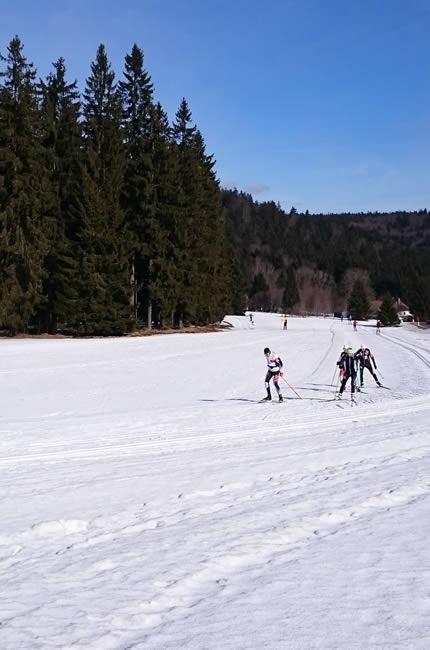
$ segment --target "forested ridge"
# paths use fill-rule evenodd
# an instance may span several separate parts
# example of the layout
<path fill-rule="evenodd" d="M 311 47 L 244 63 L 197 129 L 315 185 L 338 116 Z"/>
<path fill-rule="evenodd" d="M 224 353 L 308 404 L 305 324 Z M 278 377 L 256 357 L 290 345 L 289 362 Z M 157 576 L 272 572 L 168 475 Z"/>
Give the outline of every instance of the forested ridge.
<path fill-rule="evenodd" d="M 221 190 L 213 156 L 206 151 L 204 137 L 194 123 L 188 102 L 182 98 L 172 122 L 156 98 L 151 76 L 145 68 L 143 51 L 135 44 L 125 57 L 122 72 L 117 78 L 103 45 L 98 46 L 82 95 L 76 82 L 68 79 L 65 61 L 60 56 L 45 79 L 40 79 L 19 38 L 14 37 L 1 56 L 0 87 L 0 329 L 9 334 L 31 331 L 85 335 L 120 335 L 144 327 L 179 327 L 217 322 L 227 313 L 241 313 L 245 308 L 311 311 L 342 310 L 354 280 L 359 277 L 370 294 L 379 296 L 387 292 L 406 301 L 420 317 L 428 317 L 430 305 L 430 227 L 427 212 L 359 215 L 310 215 L 284 211 L 274 202 L 257 203 L 244 192 Z"/>
<path fill-rule="evenodd" d="M 428 318 L 430 314 L 430 217 L 426 209 L 416 212 L 346 214 L 300 214 L 294 208 L 287 213 L 275 202 L 256 203 L 249 194 L 236 191 L 223 191 L 223 203 L 226 215 L 227 236 L 237 252 L 248 289 L 251 308 L 294 310 L 306 312 L 341 311 L 345 309 L 353 285 L 357 278 L 362 281 L 370 298 L 389 294 L 406 302 L 419 318 Z"/>

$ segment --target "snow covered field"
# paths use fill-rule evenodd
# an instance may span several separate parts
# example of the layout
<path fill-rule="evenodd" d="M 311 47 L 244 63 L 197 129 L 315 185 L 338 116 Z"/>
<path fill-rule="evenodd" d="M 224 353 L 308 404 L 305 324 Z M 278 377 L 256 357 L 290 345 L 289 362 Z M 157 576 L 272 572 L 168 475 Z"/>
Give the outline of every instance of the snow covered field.
<path fill-rule="evenodd" d="M 382 330 L 380 337 L 365 323 L 354 333 L 351 325 L 328 319 L 289 319 L 288 332 L 282 332 L 280 316 L 255 314 L 255 329 L 250 329 L 246 318 L 228 317 L 236 329 L 221 333 L 96 340 L 1 340 L 0 499 L 0 649 L 5 650 L 48 648 L 116 649 L 143 648 L 243 649 L 248 648 L 430 648 L 430 333 L 399 329 Z M 331 400 L 333 371 L 342 345 L 350 342 L 356 350 L 362 342 L 372 348 L 389 390 L 377 388 L 369 374 L 357 406 L 351 406 L 347 394 L 340 406 Z M 286 378 L 304 399 L 287 389 L 285 403 L 256 403 L 264 394 L 265 359 L 262 352 L 266 344 L 282 356 L 287 367 Z"/>

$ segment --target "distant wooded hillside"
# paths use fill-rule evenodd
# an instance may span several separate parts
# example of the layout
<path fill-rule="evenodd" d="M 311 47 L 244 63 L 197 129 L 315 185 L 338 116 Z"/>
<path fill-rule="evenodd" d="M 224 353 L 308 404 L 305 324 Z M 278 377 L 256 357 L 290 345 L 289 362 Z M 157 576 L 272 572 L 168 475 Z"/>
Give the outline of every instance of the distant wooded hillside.
<path fill-rule="evenodd" d="M 237 191 L 224 190 L 222 194 L 228 240 L 233 244 L 245 280 L 250 309 L 281 309 L 307 312 L 340 311 L 346 308 L 347 300 L 355 280 L 362 279 L 370 298 L 388 293 L 405 301 L 419 318 L 428 318 L 430 314 L 430 217 L 426 210 L 415 212 L 352 214 L 300 214 L 293 209 L 287 214 L 274 202 L 256 203 L 250 195 Z"/>

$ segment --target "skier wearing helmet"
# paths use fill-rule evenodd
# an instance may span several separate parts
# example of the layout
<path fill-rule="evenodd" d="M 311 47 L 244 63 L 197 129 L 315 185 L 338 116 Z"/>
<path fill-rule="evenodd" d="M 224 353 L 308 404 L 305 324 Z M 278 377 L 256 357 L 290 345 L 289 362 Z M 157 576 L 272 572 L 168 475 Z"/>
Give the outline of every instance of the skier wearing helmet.
<path fill-rule="evenodd" d="M 343 393 L 348 379 L 351 379 L 351 396 L 352 400 L 355 392 L 356 386 L 356 371 L 354 355 L 353 350 L 350 345 L 346 350 L 346 354 L 344 364 L 344 372 L 338 396 L 338 399 L 341 399 Z"/>
<path fill-rule="evenodd" d="M 375 370 L 377 369 L 376 363 L 374 357 L 369 348 L 365 347 L 363 343 L 358 351 L 355 353 L 354 357 L 359 364 L 360 374 L 360 386 L 363 387 L 364 383 L 364 367 L 368 370 L 373 377 L 377 385 L 382 386 L 377 376 L 372 367 L 372 362 Z"/>
<path fill-rule="evenodd" d="M 262 401 L 270 401 L 271 399 L 270 381 L 273 379 L 273 383 L 277 392 L 279 402 L 283 402 L 283 399 L 279 385 L 279 379 L 282 375 L 282 371 L 283 363 L 279 356 L 274 353 L 267 347 L 264 350 L 264 354 L 266 358 L 267 366 L 267 371 L 265 379 L 265 383 L 267 395 Z"/>
<path fill-rule="evenodd" d="M 348 346 L 344 345 L 341 353 L 336 365 L 338 366 L 339 370 L 339 377 L 342 378 L 345 370 L 345 362 L 347 355 L 347 347 Z"/>

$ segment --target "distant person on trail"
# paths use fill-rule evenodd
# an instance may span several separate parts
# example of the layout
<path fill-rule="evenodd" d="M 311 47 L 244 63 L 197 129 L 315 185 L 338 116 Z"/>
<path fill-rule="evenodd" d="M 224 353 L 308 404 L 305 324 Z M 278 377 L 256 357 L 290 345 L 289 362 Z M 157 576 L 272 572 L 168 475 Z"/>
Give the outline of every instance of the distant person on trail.
<path fill-rule="evenodd" d="M 284 319 L 283 325 L 283 329 L 286 330 L 287 330 L 288 323 L 287 318 L 286 316 Z"/>
<path fill-rule="evenodd" d="M 249 315 L 250 325 L 252 326 L 254 325 L 253 316 L 251 312 Z"/>
<path fill-rule="evenodd" d="M 267 347 L 264 350 L 264 354 L 266 358 L 267 366 L 267 371 L 265 379 L 265 383 L 267 395 L 262 401 L 270 401 L 271 399 L 270 381 L 273 379 L 273 383 L 277 392 L 279 401 L 282 403 L 283 399 L 279 385 L 279 378 L 283 376 L 282 371 L 283 364 L 281 359 Z"/>
<path fill-rule="evenodd" d="M 343 322 L 344 316 L 343 318 L 343 314 L 341 314 L 341 322 Z"/>
<path fill-rule="evenodd" d="M 358 351 L 355 353 L 354 357 L 358 363 L 360 371 L 360 387 L 364 387 L 364 367 L 370 372 L 378 386 L 382 386 L 372 367 L 372 362 L 375 370 L 377 369 L 375 360 L 369 348 L 365 347 L 363 343 Z"/>
<path fill-rule="evenodd" d="M 354 355 L 352 347 L 348 347 L 345 352 L 346 352 L 344 363 L 344 372 L 338 396 L 336 398 L 341 399 L 348 379 L 351 379 L 351 400 L 355 392 L 356 386 L 356 369 Z"/>
<path fill-rule="evenodd" d="M 376 324 L 376 334 L 379 335 L 380 335 L 380 333 L 381 323 L 379 319 Z"/>
<path fill-rule="evenodd" d="M 357 321 L 355 320 L 354 319 L 353 324 L 354 331 L 357 331 Z"/>

